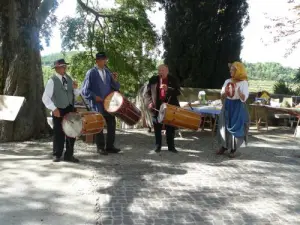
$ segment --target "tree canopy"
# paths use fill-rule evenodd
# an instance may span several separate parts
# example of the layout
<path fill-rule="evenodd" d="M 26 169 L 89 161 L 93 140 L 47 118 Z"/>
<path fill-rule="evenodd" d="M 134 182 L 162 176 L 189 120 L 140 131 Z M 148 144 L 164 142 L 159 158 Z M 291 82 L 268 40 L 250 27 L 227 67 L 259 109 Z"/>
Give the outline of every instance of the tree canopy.
<path fill-rule="evenodd" d="M 118 71 L 120 81 L 122 84 L 121 89 L 126 94 L 135 94 L 139 86 L 145 81 L 155 68 L 156 64 L 156 48 L 159 42 L 159 38 L 154 29 L 154 26 L 148 18 L 147 11 L 151 10 L 153 5 L 147 1 L 141 0 L 115 0 L 115 8 L 105 9 L 87 4 L 78 1 L 80 6 L 77 17 L 69 17 L 64 20 L 61 25 L 61 32 L 63 39 L 63 48 L 68 51 L 84 49 L 82 51 L 71 58 L 72 67 L 70 72 L 76 78 L 82 80 L 87 70 L 94 65 L 94 56 L 97 51 L 105 51 L 109 57 L 108 66 L 112 71 Z"/>
<path fill-rule="evenodd" d="M 288 0 L 286 1 L 289 5 L 290 6 L 288 15 L 284 16 L 278 16 L 274 17 L 267 15 L 267 17 L 269 20 L 269 24 L 265 25 L 265 28 L 270 31 L 273 37 L 273 41 L 276 43 L 283 40 L 287 40 L 288 41 L 290 45 L 286 50 L 286 52 L 285 57 L 289 56 L 298 45 L 299 47 L 300 41 L 300 7 L 299 1 L 292 0 Z"/>

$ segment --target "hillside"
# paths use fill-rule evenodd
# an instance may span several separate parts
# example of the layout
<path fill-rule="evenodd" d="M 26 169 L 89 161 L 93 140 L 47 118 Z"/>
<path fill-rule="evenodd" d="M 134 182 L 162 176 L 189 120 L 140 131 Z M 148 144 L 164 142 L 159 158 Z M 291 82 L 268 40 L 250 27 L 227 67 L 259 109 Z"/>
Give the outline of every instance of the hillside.
<path fill-rule="evenodd" d="M 273 93 L 273 88 L 275 83 L 280 79 L 292 84 L 291 86 L 295 88 L 294 79 L 298 70 L 287 67 L 282 66 L 281 64 L 272 62 L 264 63 L 247 63 L 246 61 L 245 65 L 248 72 L 250 92 L 257 92 L 263 90 Z M 42 64 L 44 68 L 45 79 L 48 79 L 50 73 L 52 73 L 47 67 L 52 66 L 54 61 L 60 58 L 65 58 L 66 61 L 70 61 L 70 58 L 78 52 L 72 51 L 64 54 L 58 53 L 47 55 L 42 57 Z M 158 63 L 162 63 L 161 59 Z"/>
<path fill-rule="evenodd" d="M 52 66 L 54 61 L 58 59 L 63 58 L 68 62 L 72 56 L 76 54 L 78 52 L 74 51 L 70 51 L 72 52 L 63 53 L 65 54 L 61 53 L 57 53 L 51 54 L 44 56 L 42 56 L 42 66 Z"/>

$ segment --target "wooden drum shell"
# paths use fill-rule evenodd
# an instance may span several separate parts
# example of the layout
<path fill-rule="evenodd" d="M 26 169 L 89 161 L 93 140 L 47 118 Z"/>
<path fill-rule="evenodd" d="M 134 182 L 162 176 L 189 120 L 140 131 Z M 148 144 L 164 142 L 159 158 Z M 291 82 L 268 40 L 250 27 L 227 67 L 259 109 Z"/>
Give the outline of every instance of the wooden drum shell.
<path fill-rule="evenodd" d="M 62 122 L 62 127 L 64 132 L 66 136 L 74 138 L 83 135 L 87 135 L 99 133 L 102 131 L 105 125 L 105 121 L 103 116 L 99 113 L 95 112 L 73 112 L 66 114 Z"/>
<path fill-rule="evenodd" d="M 105 124 L 105 120 L 102 114 L 93 112 L 83 112 L 85 113 L 81 113 L 83 126 L 82 133 L 80 134 L 84 135 L 100 133 L 104 128 Z"/>
<path fill-rule="evenodd" d="M 104 103 L 104 109 L 110 114 L 115 116 L 127 124 L 127 125 L 132 126 L 138 123 L 141 118 L 141 111 L 134 105 L 121 94 L 118 92 L 112 92 L 105 98 Z M 114 100 L 114 98 L 118 98 L 118 101 Z M 115 104 L 114 107 L 110 105 Z"/>
<path fill-rule="evenodd" d="M 180 128 L 184 128 L 189 129 L 196 130 L 200 127 L 201 121 L 201 116 L 198 114 L 182 108 L 172 105 L 165 103 L 161 105 L 159 115 L 159 122 L 163 124 L 172 126 Z"/>

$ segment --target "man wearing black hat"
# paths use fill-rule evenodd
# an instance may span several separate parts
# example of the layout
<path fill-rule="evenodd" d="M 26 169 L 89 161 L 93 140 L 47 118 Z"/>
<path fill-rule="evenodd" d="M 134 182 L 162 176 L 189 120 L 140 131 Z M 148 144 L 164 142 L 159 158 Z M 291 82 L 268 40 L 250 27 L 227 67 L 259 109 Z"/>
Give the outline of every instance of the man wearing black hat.
<path fill-rule="evenodd" d="M 75 138 L 66 137 L 63 131 L 62 126 L 62 122 L 64 115 L 70 112 L 74 112 L 74 94 L 79 95 L 78 90 L 74 90 L 77 88 L 77 83 L 72 81 L 71 77 L 66 74 L 67 64 L 64 59 L 60 59 L 54 62 L 53 70 L 55 68 L 55 73 L 48 81 L 46 85 L 42 100 L 44 104 L 48 109 L 52 111 L 53 127 L 54 134 L 53 141 L 53 162 L 59 162 L 61 157 L 63 153 L 64 146 L 66 143 L 66 151 L 64 155 L 64 161 L 77 163 L 80 161 L 73 156 L 74 150 Z"/>
<path fill-rule="evenodd" d="M 110 94 L 113 91 L 119 91 L 120 85 L 117 79 L 117 73 L 111 73 L 106 66 L 107 61 L 107 57 L 104 52 L 100 52 L 96 54 L 96 66 L 88 71 L 85 78 L 82 89 L 82 93 L 84 97 L 88 100 L 90 105 L 93 110 L 101 113 L 104 117 L 106 121 L 107 129 L 106 143 L 105 143 L 103 131 L 100 133 L 96 134 L 96 140 L 97 150 L 100 154 L 105 155 L 109 153 L 117 153 L 121 151 L 118 149 L 114 146 L 116 126 L 116 121 L 115 116 L 111 115 L 106 111 L 105 111 L 103 102 L 106 96 Z"/>

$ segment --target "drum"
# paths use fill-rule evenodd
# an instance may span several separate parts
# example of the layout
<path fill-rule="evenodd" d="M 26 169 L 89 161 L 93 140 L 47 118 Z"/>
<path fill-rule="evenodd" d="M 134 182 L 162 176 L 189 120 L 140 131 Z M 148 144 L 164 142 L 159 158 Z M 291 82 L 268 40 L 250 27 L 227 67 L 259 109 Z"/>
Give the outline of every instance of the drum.
<path fill-rule="evenodd" d="M 99 113 L 93 112 L 78 112 L 80 113 L 71 112 L 64 116 L 62 123 L 62 127 L 64 132 L 66 136 L 74 138 L 78 137 L 82 135 L 86 135 L 99 133 L 103 130 L 105 123 L 104 117 Z"/>
<path fill-rule="evenodd" d="M 165 103 L 163 103 L 160 108 L 158 118 L 158 122 L 163 124 L 181 128 L 185 128 L 194 130 L 198 130 L 200 126 L 201 120 L 201 116 L 198 114 L 182 108 L 172 105 Z"/>
<path fill-rule="evenodd" d="M 104 99 L 104 107 L 107 112 L 115 116 L 127 124 L 127 125 L 132 126 L 139 122 L 141 118 L 141 111 L 134 105 L 126 99 L 123 95 L 116 91 L 111 93 Z"/>

